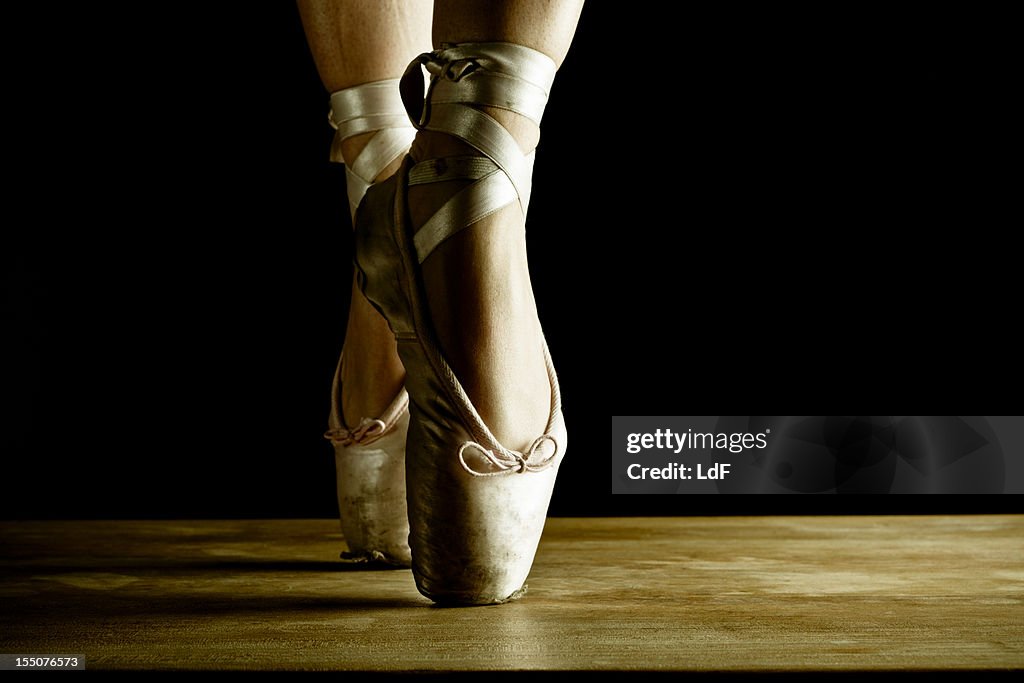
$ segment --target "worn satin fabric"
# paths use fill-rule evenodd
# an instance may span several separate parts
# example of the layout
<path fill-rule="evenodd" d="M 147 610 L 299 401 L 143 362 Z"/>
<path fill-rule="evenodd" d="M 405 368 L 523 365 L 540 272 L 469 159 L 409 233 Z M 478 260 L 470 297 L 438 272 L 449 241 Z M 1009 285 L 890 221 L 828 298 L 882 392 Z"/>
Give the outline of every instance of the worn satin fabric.
<path fill-rule="evenodd" d="M 337 494 L 341 527 L 350 552 L 342 556 L 351 560 L 377 561 L 398 566 L 410 566 L 411 554 L 408 542 L 409 530 L 406 497 L 404 453 L 410 416 L 409 411 L 403 411 L 394 428 L 382 437 L 367 445 L 355 444 L 348 446 L 335 445 L 335 459 L 337 478 Z"/>
<path fill-rule="evenodd" d="M 334 445 L 340 525 L 350 552 L 343 556 L 352 560 L 377 561 L 400 566 L 409 566 L 411 562 L 405 479 L 405 447 L 410 416 L 408 410 L 408 392 L 403 388 L 382 415 L 374 420 L 363 420 L 359 426 L 351 429 L 345 424 L 341 408 L 341 374 L 345 359 L 343 353 L 339 360 L 332 385 L 331 410 L 328 419 L 329 430 L 324 434 Z"/>

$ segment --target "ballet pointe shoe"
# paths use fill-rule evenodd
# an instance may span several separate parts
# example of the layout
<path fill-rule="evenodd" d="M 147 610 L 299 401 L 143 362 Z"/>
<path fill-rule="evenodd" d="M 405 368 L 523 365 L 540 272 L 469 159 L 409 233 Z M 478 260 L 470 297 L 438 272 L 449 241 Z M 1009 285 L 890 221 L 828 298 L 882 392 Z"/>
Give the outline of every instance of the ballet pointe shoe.
<path fill-rule="evenodd" d="M 398 174 L 370 189 L 356 216 L 356 278 L 365 295 L 390 323 L 406 371 L 411 413 L 406 460 L 412 567 L 419 592 L 438 603 L 458 605 L 496 604 L 522 596 L 542 532 L 558 467 L 567 447 L 558 382 L 545 341 L 542 345 L 550 386 L 550 408 L 545 430 L 522 452 L 499 443 L 481 417 L 443 355 L 433 332 L 419 266 L 441 242 L 508 204 L 519 202 L 525 216 L 533 154 L 524 156 L 514 138 L 495 119 L 474 106 L 499 106 L 539 122 L 556 67 L 547 56 L 526 47 L 504 43 L 452 45 L 417 58 L 402 79 L 403 100 L 418 128 L 456 135 L 480 154 L 416 162 L 407 156 Z M 471 181 L 416 231 L 411 224 L 407 202 L 408 186 L 451 180 Z M 431 78 L 425 98 L 420 65 L 426 66 Z"/>
<path fill-rule="evenodd" d="M 340 523 L 349 550 L 340 554 L 345 561 L 378 563 L 407 568 L 411 562 L 405 481 L 405 451 L 409 417 L 407 391 L 403 388 L 380 417 L 363 417 L 353 428 L 346 424 L 342 409 L 342 375 L 345 359 L 344 350 L 339 359 L 332 386 L 331 407 L 325 436 L 334 446 Z M 351 163 L 346 164 L 346 181 L 349 206 L 353 215 L 367 190 L 386 167 L 406 153 L 415 135 L 400 98 L 397 79 L 364 84 L 332 93 L 329 120 L 337 132 L 331 150 L 331 160 L 345 164 L 341 150 L 343 140 L 356 135 L 374 133 L 365 146 Z"/>
<path fill-rule="evenodd" d="M 334 445 L 337 480 L 337 495 L 342 531 L 349 549 L 341 554 L 342 559 L 353 562 L 372 562 L 401 567 L 410 567 L 411 557 L 408 541 L 409 530 L 406 503 L 405 468 L 405 448 L 409 423 L 408 394 L 404 388 L 378 419 L 363 418 L 355 428 L 350 429 L 344 423 L 341 407 L 341 375 L 345 357 L 342 353 L 333 381 L 329 429 L 325 435 Z"/>

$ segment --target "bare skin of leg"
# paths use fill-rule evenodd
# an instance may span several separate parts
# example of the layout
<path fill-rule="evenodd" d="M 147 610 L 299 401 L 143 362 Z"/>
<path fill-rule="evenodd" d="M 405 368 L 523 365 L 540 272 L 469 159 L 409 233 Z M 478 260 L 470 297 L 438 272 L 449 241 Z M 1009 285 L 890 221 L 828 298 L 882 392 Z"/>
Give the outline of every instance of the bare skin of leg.
<path fill-rule="evenodd" d="M 430 49 L 430 35 L 432 0 L 298 0 L 299 9 L 309 45 L 324 86 L 330 93 L 365 83 L 401 77 L 411 59 Z M 353 281 L 350 309 L 345 338 L 345 363 L 342 375 L 342 412 L 347 425 L 356 426 L 362 417 L 375 418 L 383 413 L 404 384 L 405 372 L 397 353 L 395 338 L 383 317 L 370 305 Z M 342 145 L 342 154 L 347 161 L 355 158 L 373 134 L 369 133 L 346 139 Z M 385 179 L 394 173 L 400 164 L 400 158 L 380 174 L 376 181 Z"/>
<path fill-rule="evenodd" d="M 517 202 L 453 235 L 423 262 L 423 276 L 431 317 L 445 355 L 480 414 L 497 439 L 508 448 L 522 450 L 545 431 L 550 411 L 550 385 L 542 355 L 542 334 L 529 275 L 523 215 Z M 434 46 L 452 42 L 511 42 L 538 50 L 561 64 L 570 45 L 583 4 L 582 0 L 436 0 L 433 27 Z M 422 225 L 455 191 L 454 182 L 411 187 L 408 204 L 414 226 Z M 476 152 L 454 137 L 421 130 L 412 146 L 412 157 L 417 160 Z M 526 154 L 537 146 L 540 129 L 528 119 L 503 110 L 481 108 L 509 129 Z"/>

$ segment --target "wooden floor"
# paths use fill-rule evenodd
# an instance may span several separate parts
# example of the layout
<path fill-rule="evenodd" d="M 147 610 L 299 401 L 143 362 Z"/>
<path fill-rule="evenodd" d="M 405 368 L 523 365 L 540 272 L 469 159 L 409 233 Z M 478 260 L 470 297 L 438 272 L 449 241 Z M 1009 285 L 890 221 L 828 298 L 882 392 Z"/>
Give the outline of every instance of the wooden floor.
<path fill-rule="evenodd" d="M 1024 516 L 965 517 L 550 519 L 524 600 L 495 607 L 437 608 L 417 593 L 409 570 L 369 571 L 336 561 L 343 542 L 333 521 L 75 522 L 0 523 L 0 653 L 84 653 L 88 668 L 319 669 L 378 671 L 511 670 L 649 670 L 746 671 L 1024 668 Z"/>

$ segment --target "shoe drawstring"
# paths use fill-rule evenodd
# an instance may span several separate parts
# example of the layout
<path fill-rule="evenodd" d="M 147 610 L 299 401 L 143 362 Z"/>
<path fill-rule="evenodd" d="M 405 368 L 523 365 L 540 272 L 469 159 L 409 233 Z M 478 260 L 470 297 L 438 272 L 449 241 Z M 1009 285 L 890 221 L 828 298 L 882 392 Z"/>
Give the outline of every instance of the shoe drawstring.
<path fill-rule="evenodd" d="M 464 470 L 471 475 L 477 477 L 500 476 L 515 473 L 523 474 L 529 472 L 537 472 L 549 468 L 555 463 L 558 452 L 558 443 L 552 435 L 544 434 L 535 440 L 525 454 L 518 451 L 506 450 L 507 455 L 490 450 L 473 441 L 467 441 L 459 448 L 459 460 Z M 474 450 L 497 470 L 482 472 L 474 469 L 466 462 L 465 453 L 470 450 Z M 542 445 L 549 440 L 554 446 L 552 452 L 536 462 L 532 460 L 539 452 Z"/>
<path fill-rule="evenodd" d="M 380 419 L 363 418 L 355 429 L 336 428 L 325 432 L 324 437 L 335 444 L 348 447 L 353 444 L 360 444 L 369 439 L 379 437 L 387 431 L 388 425 Z"/>

